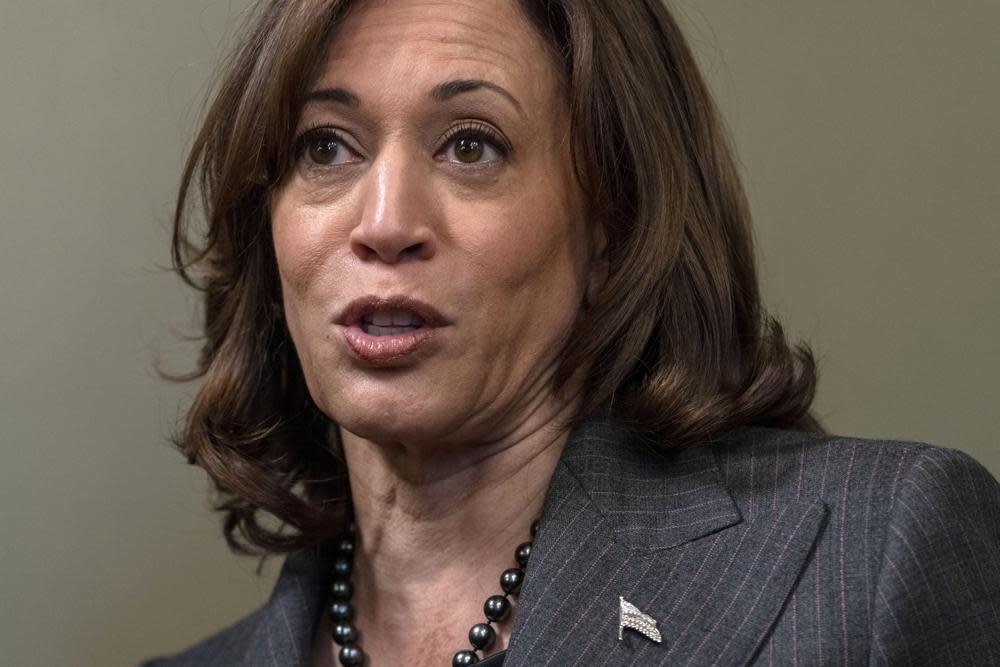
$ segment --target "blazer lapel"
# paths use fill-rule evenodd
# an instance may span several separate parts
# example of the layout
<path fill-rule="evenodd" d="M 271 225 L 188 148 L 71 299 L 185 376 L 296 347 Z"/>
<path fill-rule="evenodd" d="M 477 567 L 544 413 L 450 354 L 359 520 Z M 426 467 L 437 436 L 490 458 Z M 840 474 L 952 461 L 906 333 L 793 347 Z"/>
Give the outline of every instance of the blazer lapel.
<path fill-rule="evenodd" d="M 321 615 L 321 607 L 325 602 L 325 592 L 331 583 L 333 555 L 332 544 L 322 548 L 295 552 L 287 557 L 267 603 L 252 616 L 252 639 L 243 645 L 235 644 L 230 647 L 232 658 L 222 658 L 215 664 L 244 665 L 255 667 L 309 667 L 312 643 Z"/>
<path fill-rule="evenodd" d="M 667 456 L 630 439 L 610 422 L 597 420 L 575 428 L 552 478 L 518 606 L 505 667 L 556 665 L 745 664 L 750 661 L 787 597 L 812 548 L 827 509 L 819 500 L 790 505 L 754 522 L 745 522 L 724 485 L 710 444 Z M 618 639 L 619 595 L 656 620 L 663 640 L 659 645 L 629 629 Z"/>

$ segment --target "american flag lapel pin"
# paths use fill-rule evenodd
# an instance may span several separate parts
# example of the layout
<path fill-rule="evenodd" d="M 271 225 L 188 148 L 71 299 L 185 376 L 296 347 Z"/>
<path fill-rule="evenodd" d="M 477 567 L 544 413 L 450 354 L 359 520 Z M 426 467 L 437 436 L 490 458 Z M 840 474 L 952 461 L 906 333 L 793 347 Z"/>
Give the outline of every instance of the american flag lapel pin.
<path fill-rule="evenodd" d="M 656 620 L 639 610 L 636 606 L 619 596 L 620 603 L 618 639 L 622 640 L 622 633 L 625 628 L 630 628 L 638 632 L 654 642 L 661 643 L 661 636 L 656 626 Z"/>

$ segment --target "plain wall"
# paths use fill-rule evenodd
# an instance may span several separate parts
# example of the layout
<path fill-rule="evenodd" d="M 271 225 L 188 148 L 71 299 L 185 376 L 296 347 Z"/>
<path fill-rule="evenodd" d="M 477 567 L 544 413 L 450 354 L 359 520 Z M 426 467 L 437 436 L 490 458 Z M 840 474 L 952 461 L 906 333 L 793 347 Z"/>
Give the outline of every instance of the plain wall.
<path fill-rule="evenodd" d="M 215 68 L 248 2 L 192 0 L 0 0 L 0 203 L 0 309 L 0 420 L 5 448 L 0 476 L 0 600 L 0 644 L 5 665 L 131 665 L 143 657 L 182 648 L 248 612 L 266 597 L 280 563 L 272 562 L 258 578 L 254 561 L 229 555 L 208 504 L 206 477 L 166 443 L 194 387 L 161 382 L 152 369 L 158 357 L 176 371 L 190 368 L 195 348 L 180 337 L 192 333 L 198 301 L 167 271 L 170 212 L 179 173 Z M 807 338 L 821 357 L 818 415 L 836 433 L 920 440 L 966 450 L 998 475 L 996 381 L 1000 374 L 1000 227 L 997 223 L 1000 138 L 994 119 L 1000 102 L 1000 2 L 726 2 L 722 0 L 686 0 L 675 3 L 734 136 L 755 218 L 765 296 L 794 338 Z"/>

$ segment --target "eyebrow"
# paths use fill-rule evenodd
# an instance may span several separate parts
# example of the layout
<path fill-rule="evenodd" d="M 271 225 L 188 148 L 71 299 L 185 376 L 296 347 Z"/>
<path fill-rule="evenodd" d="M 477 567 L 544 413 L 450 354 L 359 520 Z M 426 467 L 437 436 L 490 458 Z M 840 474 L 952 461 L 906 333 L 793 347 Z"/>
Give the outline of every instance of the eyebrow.
<path fill-rule="evenodd" d="M 343 88 L 328 88 L 312 91 L 305 97 L 304 104 L 313 101 L 331 102 L 338 103 L 353 108 L 360 106 L 360 100 L 357 95 Z"/>
<path fill-rule="evenodd" d="M 458 79 L 444 82 L 434 86 L 430 92 L 430 97 L 443 103 L 459 95 L 483 89 L 492 91 L 499 94 L 505 98 L 523 115 L 523 108 L 517 99 L 507 90 L 495 83 L 481 79 Z M 325 88 L 310 92 L 306 96 L 304 102 L 319 101 L 337 103 L 352 108 L 358 108 L 361 103 L 360 98 L 352 92 L 343 88 Z"/>
<path fill-rule="evenodd" d="M 512 103 L 519 113 L 524 113 L 521 104 L 512 94 L 502 87 L 489 81 L 481 79 L 460 79 L 448 81 L 437 85 L 431 90 L 430 97 L 442 102 L 446 101 L 458 95 L 484 89 L 500 94 Z"/>

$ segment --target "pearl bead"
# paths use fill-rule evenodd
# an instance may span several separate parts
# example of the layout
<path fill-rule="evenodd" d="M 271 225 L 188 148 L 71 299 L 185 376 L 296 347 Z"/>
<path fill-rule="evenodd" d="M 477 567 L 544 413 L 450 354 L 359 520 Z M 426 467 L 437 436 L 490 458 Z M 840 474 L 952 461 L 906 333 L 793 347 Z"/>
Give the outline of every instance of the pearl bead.
<path fill-rule="evenodd" d="M 353 554 L 354 550 L 354 539 L 346 537 L 339 540 L 337 548 L 340 553 L 345 555 L 349 555 Z"/>
<path fill-rule="evenodd" d="M 352 624 L 345 622 L 338 622 L 333 625 L 331 634 L 337 643 L 342 646 L 350 644 L 356 643 L 357 639 L 357 632 Z"/>
<path fill-rule="evenodd" d="M 354 667 L 362 665 L 363 661 L 363 654 L 357 646 L 351 644 L 341 647 L 339 654 L 339 662 L 345 667 Z"/>
<path fill-rule="evenodd" d="M 350 582 L 344 578 L 340 580 L 335 580 L 331 586 L 331 593 L 335 598 L 343 600 L 349 599 L 352 595 L 352 588 Z"/>
<path fill-rule="evenodd" d="M 505 593 L 510 594 L 516 594 L 519 590 L 524 577 L 524 571 L 519 568 L 511 568 L 504 571 L 500 579 L 500 584 Z"/>
<path fill-rule="evenodd" d="M 502 595 L 492 595 L 486 599 L 486 603 L 483 606 L 483 612 L 488 619 L 497 623 L 505 619 L 510 612 L 510 601 Z"/>
<path fill-rule="evenodd" d="M 531 537 L 534 539 L 537 533 L 539 526 L 539 520 L 535 520 L 531 525 Z"/>
<path fill-rule="evenodd" d="M 532 547 L 532 542 L 526 542 L 519 545 L 517 548 L 515 556 L 517 561 L 522 568 L 526 567 L 529 559 Z"/>
<path fill-rule="evenodd" d="M 490 648 L 496 639 L 496 634 L 492 627 L 486 623 L 480 623 L 475 625 L 470 629 L 469 636 L 470 643 L 477 649 L 485 650 Z"/>
<path fill-rule="evenodd" d="M 460 667 L 473 664 L 479 662 L 478 657 L 473 651 L 464 650 L 456 653 L 453 658 L 452 663 L 453 667 Z"/>
<path fill-rule="evenodd" d="M 341 622 L 350 621 L 353 617 L 353 609 L 350 603 L 345 601 L 335 601 L 329 604 L 329 613 L 332 620 Z"/>
<path fill-rule="evenodd" d="M 501 595 L 493 595 L 487 599 L 484 605 L 484 613 L 489 621 L 499 622 L 504 620 L 510 612 L 511 605 L 506 597 Z"/>
<path fill-rule="evenodd" d="M 352 564 L 350 559 L 342 557 L 338 557 L 334 562 L 333 567 L 335 574 L 342 577 L 347 577 L 351 574 Z"/>

